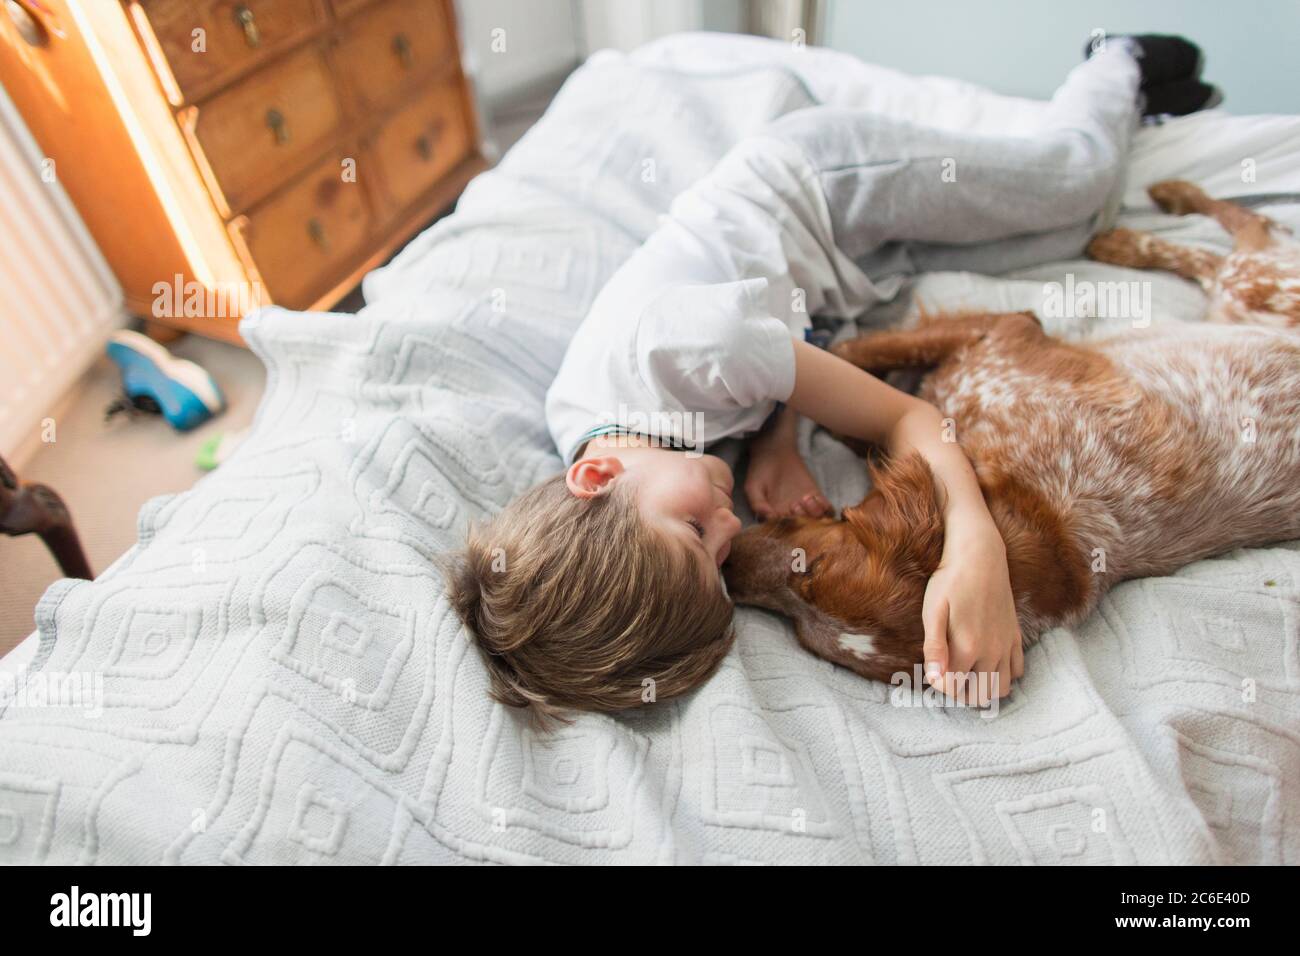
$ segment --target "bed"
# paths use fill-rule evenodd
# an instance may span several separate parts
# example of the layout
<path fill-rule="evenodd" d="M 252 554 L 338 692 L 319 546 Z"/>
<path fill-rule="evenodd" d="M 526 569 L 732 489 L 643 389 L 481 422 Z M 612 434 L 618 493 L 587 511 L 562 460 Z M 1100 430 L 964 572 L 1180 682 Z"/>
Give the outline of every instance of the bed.
<path fill-rule="evenodd" d="M 671 199 L 740 137 L 776 115 L 816 100 L 861 105 L 957 128 L 1031 129 L 1043 106 L 944 79 L 912 80 L 839 54 L 741 37 L 679 35 L 626 55 L 603 51 L 573 74 L 545 116 L 497 166 L 470 184 L 457 209 L 365 281 L 366 308 L 356 315 L 304 315 L 270 307 L 246 319 L 242 332 L 270 372 L 252 434 L 227 463 L 188 492 L 150 501 L 139 515 L 139 543 L 95 582 L 58 581 L 37 606 L 37 631 L 0 671 L 0 860 L 16 863 L 874 863 L 1300 863 L 1300 542 L 1231 553 L 1166 577 L 1122 584 L 1081 627 L 1051 631 L 1026 657 L 1027 675 L 992 721 L 975 711 L 894 706 L 888 686 L 867 682 L 799 650 L 788 622 L 761 609 L 737 609 L 738 641 L 716 677 L 695 693 L 617 717 L 584 716 L 550 736 L 532 732 L 518 714 L 489 700 L 485 670 L 446 601 L 431 556 L 456 543 L 465 525 L 561 467 L 542 418 L 543 397 L 570 335 L 603 281 L 651 230 Z M 1212 223 L 1157 214 L 1141 187 L 1164 177 L 1194 178 L 1215 195 L 1241 197 L 1300 227 L 1300 117 L 1234 117 L 1216 110 L 1140 130 L 1118 216 L 1124 224 L 1223 250 L 1228 240 Z M 904 322 L 917 303 L 1042 309 L 1047 282 L 1148 280 L 1157 322 L 1198 321 L 1204 299 L 1179 279 L 1074 260 L 996 277 L 928 274 L 862 324 Z M 839 506 L 856 502 L 867 488 L 862 463 L 824 432 L 801 435 L 823 488 Z M 1074 313 L 1045 318 L 1052 331 L 1084 335 L 1114 319 Z"/>

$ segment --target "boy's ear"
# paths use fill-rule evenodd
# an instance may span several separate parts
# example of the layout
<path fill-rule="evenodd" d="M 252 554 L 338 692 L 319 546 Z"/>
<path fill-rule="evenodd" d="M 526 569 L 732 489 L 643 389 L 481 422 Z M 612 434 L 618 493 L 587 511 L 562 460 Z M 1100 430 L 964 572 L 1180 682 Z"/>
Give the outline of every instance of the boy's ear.
<path fill-rule="evenodd" d="M 573 495 L 580 498 L 593 498 L 605 492 L 613 478 L 625 470 L 621 460 L 613 456 L 604 456 L 595 458 L 585 458 L 573 463 L 566 473 L 566 485 Z"/>

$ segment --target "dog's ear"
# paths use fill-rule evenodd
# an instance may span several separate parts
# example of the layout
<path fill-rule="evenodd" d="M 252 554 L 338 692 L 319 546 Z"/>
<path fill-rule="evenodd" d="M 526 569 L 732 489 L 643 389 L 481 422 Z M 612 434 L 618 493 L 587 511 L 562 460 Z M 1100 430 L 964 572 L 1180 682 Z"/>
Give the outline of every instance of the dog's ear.
<path fill-rule="evenodd" d="M 874 486 L 859 504 L 844 508 L 842 512 L 842 519 L 852 527 L 862 541 L 869 546 L 883 538 L 888 520 L 886 499 Z"/>
<path fill-rule="evenodd" d="M 859 505 L 844 509 L 843 517 L 866 547 L 888 561 L 913 563 L 926 574 L 932 573 L 942 556 L 943 536 L 942 505 L 931 469 L 919 452 L 871 466 L 872 489 Z"/>

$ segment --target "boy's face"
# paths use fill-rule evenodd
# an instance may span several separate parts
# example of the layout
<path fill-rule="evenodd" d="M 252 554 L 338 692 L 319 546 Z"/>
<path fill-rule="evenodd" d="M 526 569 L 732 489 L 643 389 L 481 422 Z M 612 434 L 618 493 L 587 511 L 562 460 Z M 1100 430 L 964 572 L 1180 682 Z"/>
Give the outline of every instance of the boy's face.
<path fill-rule="evenodd" d="M 715 579 L 730 550 L 731 541 L 741 529 L 741 520 L 734 514 L 731 495 L 735 483 L 729 466 L 714 455 L 688 455 L 680 451 L 648 446 L 612 447 L 595 438 L 565 475 L 570 492 L 582 498 L 612 491 L 612 483 L 629 483 L 644 520 L 671 541 L 678 542 L 699 564 L 707 580 Z"/>

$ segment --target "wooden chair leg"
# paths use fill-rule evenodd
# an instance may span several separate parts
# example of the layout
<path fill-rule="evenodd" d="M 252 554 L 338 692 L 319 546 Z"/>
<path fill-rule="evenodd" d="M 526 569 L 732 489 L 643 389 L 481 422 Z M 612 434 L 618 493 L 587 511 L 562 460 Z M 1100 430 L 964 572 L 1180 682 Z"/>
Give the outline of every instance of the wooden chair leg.
<path fill-rule="evenodd" d="M 10 537 L 33 533 L 39 536 L 56 560 L 65 577 L 91 579 L 93 575 L 82 548 L 69 511 L 60 496 L 46 485 L 21 483 L 10 467 L 0 457 L 0 532 Z"/>

